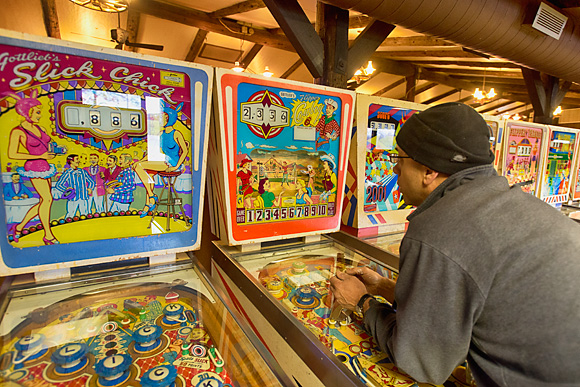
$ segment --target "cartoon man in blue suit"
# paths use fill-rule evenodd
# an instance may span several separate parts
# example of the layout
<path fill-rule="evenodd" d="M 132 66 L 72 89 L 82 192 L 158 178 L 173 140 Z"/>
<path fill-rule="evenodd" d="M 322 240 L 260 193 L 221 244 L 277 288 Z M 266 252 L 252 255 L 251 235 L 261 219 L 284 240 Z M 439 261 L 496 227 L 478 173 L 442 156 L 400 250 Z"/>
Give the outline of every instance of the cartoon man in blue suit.
<path fill-rule="evenodd" d="M 11 176 L 11 183 L 5 184 L 3 189 L 4 197 L 5 201 L 13 200 L 17 200 L 29 198 L 33 196 L 31 192 L 24 184 L 20 182 L 20 175 L 17 173 L 13 173 Z"/>

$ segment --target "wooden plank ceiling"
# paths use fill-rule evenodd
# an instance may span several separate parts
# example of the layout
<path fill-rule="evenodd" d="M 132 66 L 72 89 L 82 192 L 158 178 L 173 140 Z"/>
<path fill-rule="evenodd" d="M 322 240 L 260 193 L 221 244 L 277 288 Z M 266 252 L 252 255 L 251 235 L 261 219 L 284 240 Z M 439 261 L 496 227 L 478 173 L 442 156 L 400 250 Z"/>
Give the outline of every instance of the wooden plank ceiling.
<path fill-rule="evenodd" d="M 303 63 L 312 59 L 299 55 L 262 0 L 164 0 L 132 0 L 127 13 L 111 14 L 86 9 L 67 0 L 3 0 L 3 11 L 0 17 L 0 28 L 109 47 L 114 47 L 118 44 L 110 41 L 110 29 L 120 26 L 128 31 L 128 41 L 160 45 L 165 49 L 160 51 L 124 46 L 124 50 L 222 67 L 231 68 L 236 58 L 248 72 L 261 73 L 266 65 L 278 77 L 312 83 L 311 63 Z M 517 64 L 476 52 L 440 39 L 416 33 L 396 27 L 380 45 L 370 58 L 376 70 L 369 79 L 349 80 L 348 87 L 363 93 L 430 104 L 452 101 L 459 101 L 469 104 L 482 113 L 499 116 L 518 114 L 526 118 L 533 110 L 534 100 L 530 98 L 522 70 Z M 580 86 L 571 83 L 561 85 L 565 94 L 561 103 L 563 109 L 580 108 Z M 348 39 L 352 42 L 373 20 L 367 16 L 350 12 Z M 299 0 L 299 5 L 311 24 L 316 22 L 316 0 Z M 498 96 L 484 102 L 476 102 L 472 95 L 476 87 L 488 91 L 493 87 Z M 563 0 L 556 4 L 563 8 L 577 6 L 577 1 Z M 306 45 L 303 49 L 312 51 L 320 48 L 315 45 Z M 414 87 L 409 88 L 407 80 L 412 76 L 415 80 Z M 219 49 L 226 50 L 216 58 Z"/>

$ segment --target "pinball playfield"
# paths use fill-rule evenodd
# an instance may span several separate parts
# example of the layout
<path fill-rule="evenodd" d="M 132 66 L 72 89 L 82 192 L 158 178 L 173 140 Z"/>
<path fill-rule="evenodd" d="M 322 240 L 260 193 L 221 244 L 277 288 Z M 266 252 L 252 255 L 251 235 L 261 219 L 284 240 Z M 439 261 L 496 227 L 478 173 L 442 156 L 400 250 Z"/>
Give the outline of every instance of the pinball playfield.
<path fill-rule="evenodd" d="M 266 265 L 259 273 L 259 279 L 272 295 L 279 301 L 353 372 L 367 384 L 373 386 L 429 386 L 429 384 L 417 383 L 410 377 L 391 363 L 387 355 L 380 350 L 373 338 L 365 331 L 361 316 L 346 310 L 335 304 L 332 295 L 329 291 L 329 280 L 338 271 L 344 271 L 349 267 L 370 265 L 369 261 L 354 262 L 339 252 L 336 256 L 301 256 Z M 457 377 L 453 376 L 445 385 L 452 386 L 465 386 L 464 380 L 460 375 L 462 370 L 457 370 Z M 381 274 L 395 280 L 398 274 L 388 269 L 380 268 Z"/>
<path fill-rule="evenodd" d="M 268 301 L 282 306 L 284 317 L 290 321 L 281 323 L 277 330 L 297 353 L 305 346 L 312 348 L 321 344 L 324 348 L 321 353 L 334 355 L 355 377 L 352 384 L 348 380 L 339 381 L 342 385 L 391 386 L 411 386 L 420 387 L 432 385 L 417 382 L 394 365 L 385 353 L 381 351 L 373 338 L 365 330 L 361 317 L 355 313 L 344 309 L 335 303 L 329 285 L 329 279 L 339 271 L 343 271 L 350 267 L 368 266 L 382 275 L 397 280 L 397 271 L 346 248 L 336 249 L 337 243 L 321 243 L 321 247 L 314 245 L 286 251 L 272 249 L 272 253 L 250 253 L 234 254 L 231 259 L 236 260 L 243 268 L 244 273 L 255 278 L 256 285 L 269 294 Z M 443 385 L 458 387 L 467 385 L 465 368 L 460 365 Z M 272 312 L 265 297 L 261 297 L 257 307 L 269 321 L 279 320 Z M 218 260 L 220 268 L 218 276 L 223 279 L 227 277 L 234 278 L 234 283 L 241 284 L 232 270 Z M 304 361 L 315 372 L 320 368 L 331 368 L 333 359 L 329 358 L 330 362 L 323 361 L 315 363 L 309 359 Z M 270 349 L 279 362 L 284 368 L 284 364 L 277 356 L 286 356 L 275 352 L 276 345 L 271 345 Z M 298 326 L 298 330 L 305 337 L 295 337 L 292 333 L 293 326 Z M 323 374 L 319 378 L 325 386 L 330 384 Z M 248 310 L 247 318 L 254 319 L 254 314 Z M 259 320 L 252 320 L 256 326 L 261 326 Z M 244 300 L 240 296 L 240 305 L 246 305 Z M 309 382 L 298 379 L 301 384 Z M 269 336 L 265 343 L 272 342 Z M 243 284 L 243 288 L 247 289 L 247 284 Z"/>
<path fill-rule="evenodd" d="M 0 338 L 1 351 L 0 364 L 0 384 L 10 383 L 21 386 L 102 386 L 106 387 L 129 386 L 193 386 L 214 387 L 278 385 L 235 322 L 224 311 L 224 307 L 197 282 L 193 280 L 194 289 L 186 280 L 181 279 L 170 282 L 137 282 L 94 288 L 32 310 L 20 319 L 11 319 L 20 322 Z M 3 322 L 3 330 L 11 322 Z"/>

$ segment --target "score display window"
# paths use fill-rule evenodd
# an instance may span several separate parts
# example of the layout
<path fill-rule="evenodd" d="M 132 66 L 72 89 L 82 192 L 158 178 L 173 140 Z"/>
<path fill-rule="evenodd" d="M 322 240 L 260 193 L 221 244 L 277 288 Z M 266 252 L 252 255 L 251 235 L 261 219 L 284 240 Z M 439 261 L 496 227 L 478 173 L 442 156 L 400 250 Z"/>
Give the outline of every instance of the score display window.
<path fill-rule="evenodd" d="M 63 125 L 63 129 L 71 131 L 79 130 L 85 130 L 89 128 L 100 136 L 111 138 L 115 138 L 120 131 L 135 132 L 141 133 L 146 130 L 146 126 L 145 113 L 140 110 L 133 110 L 102 106 L 83 105 L 75 102 L 65 102 L 59 106 L 61 114 L 64 116 Z"/>

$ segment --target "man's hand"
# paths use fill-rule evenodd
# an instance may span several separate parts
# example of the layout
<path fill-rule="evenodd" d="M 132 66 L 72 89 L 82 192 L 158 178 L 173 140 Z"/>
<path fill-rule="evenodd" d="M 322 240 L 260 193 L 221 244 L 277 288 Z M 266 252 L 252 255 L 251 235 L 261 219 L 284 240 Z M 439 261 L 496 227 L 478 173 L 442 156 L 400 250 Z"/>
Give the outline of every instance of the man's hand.
<path fill-rule="evenodd" d="M 380 295 L 390 302 L 394 302 L 394 297 L 395 281 L 382 276 L 368 267 L 362 267 L 350 268 L 346 270 L 346 274 L 353 276 L 355 276 L 363 282 L 366 288 L 367 292 L 373 295 Z"/>
<path fill-rule="evenodd" d="M 340 272 L 337 272 L 335 277 L 330 278 L 330 288 L 334 296 L 337 303 L 347 309 L 354 310 L 358 302 L 363 295 L 367 293 L 365 285 L 357 277 Z"/>

